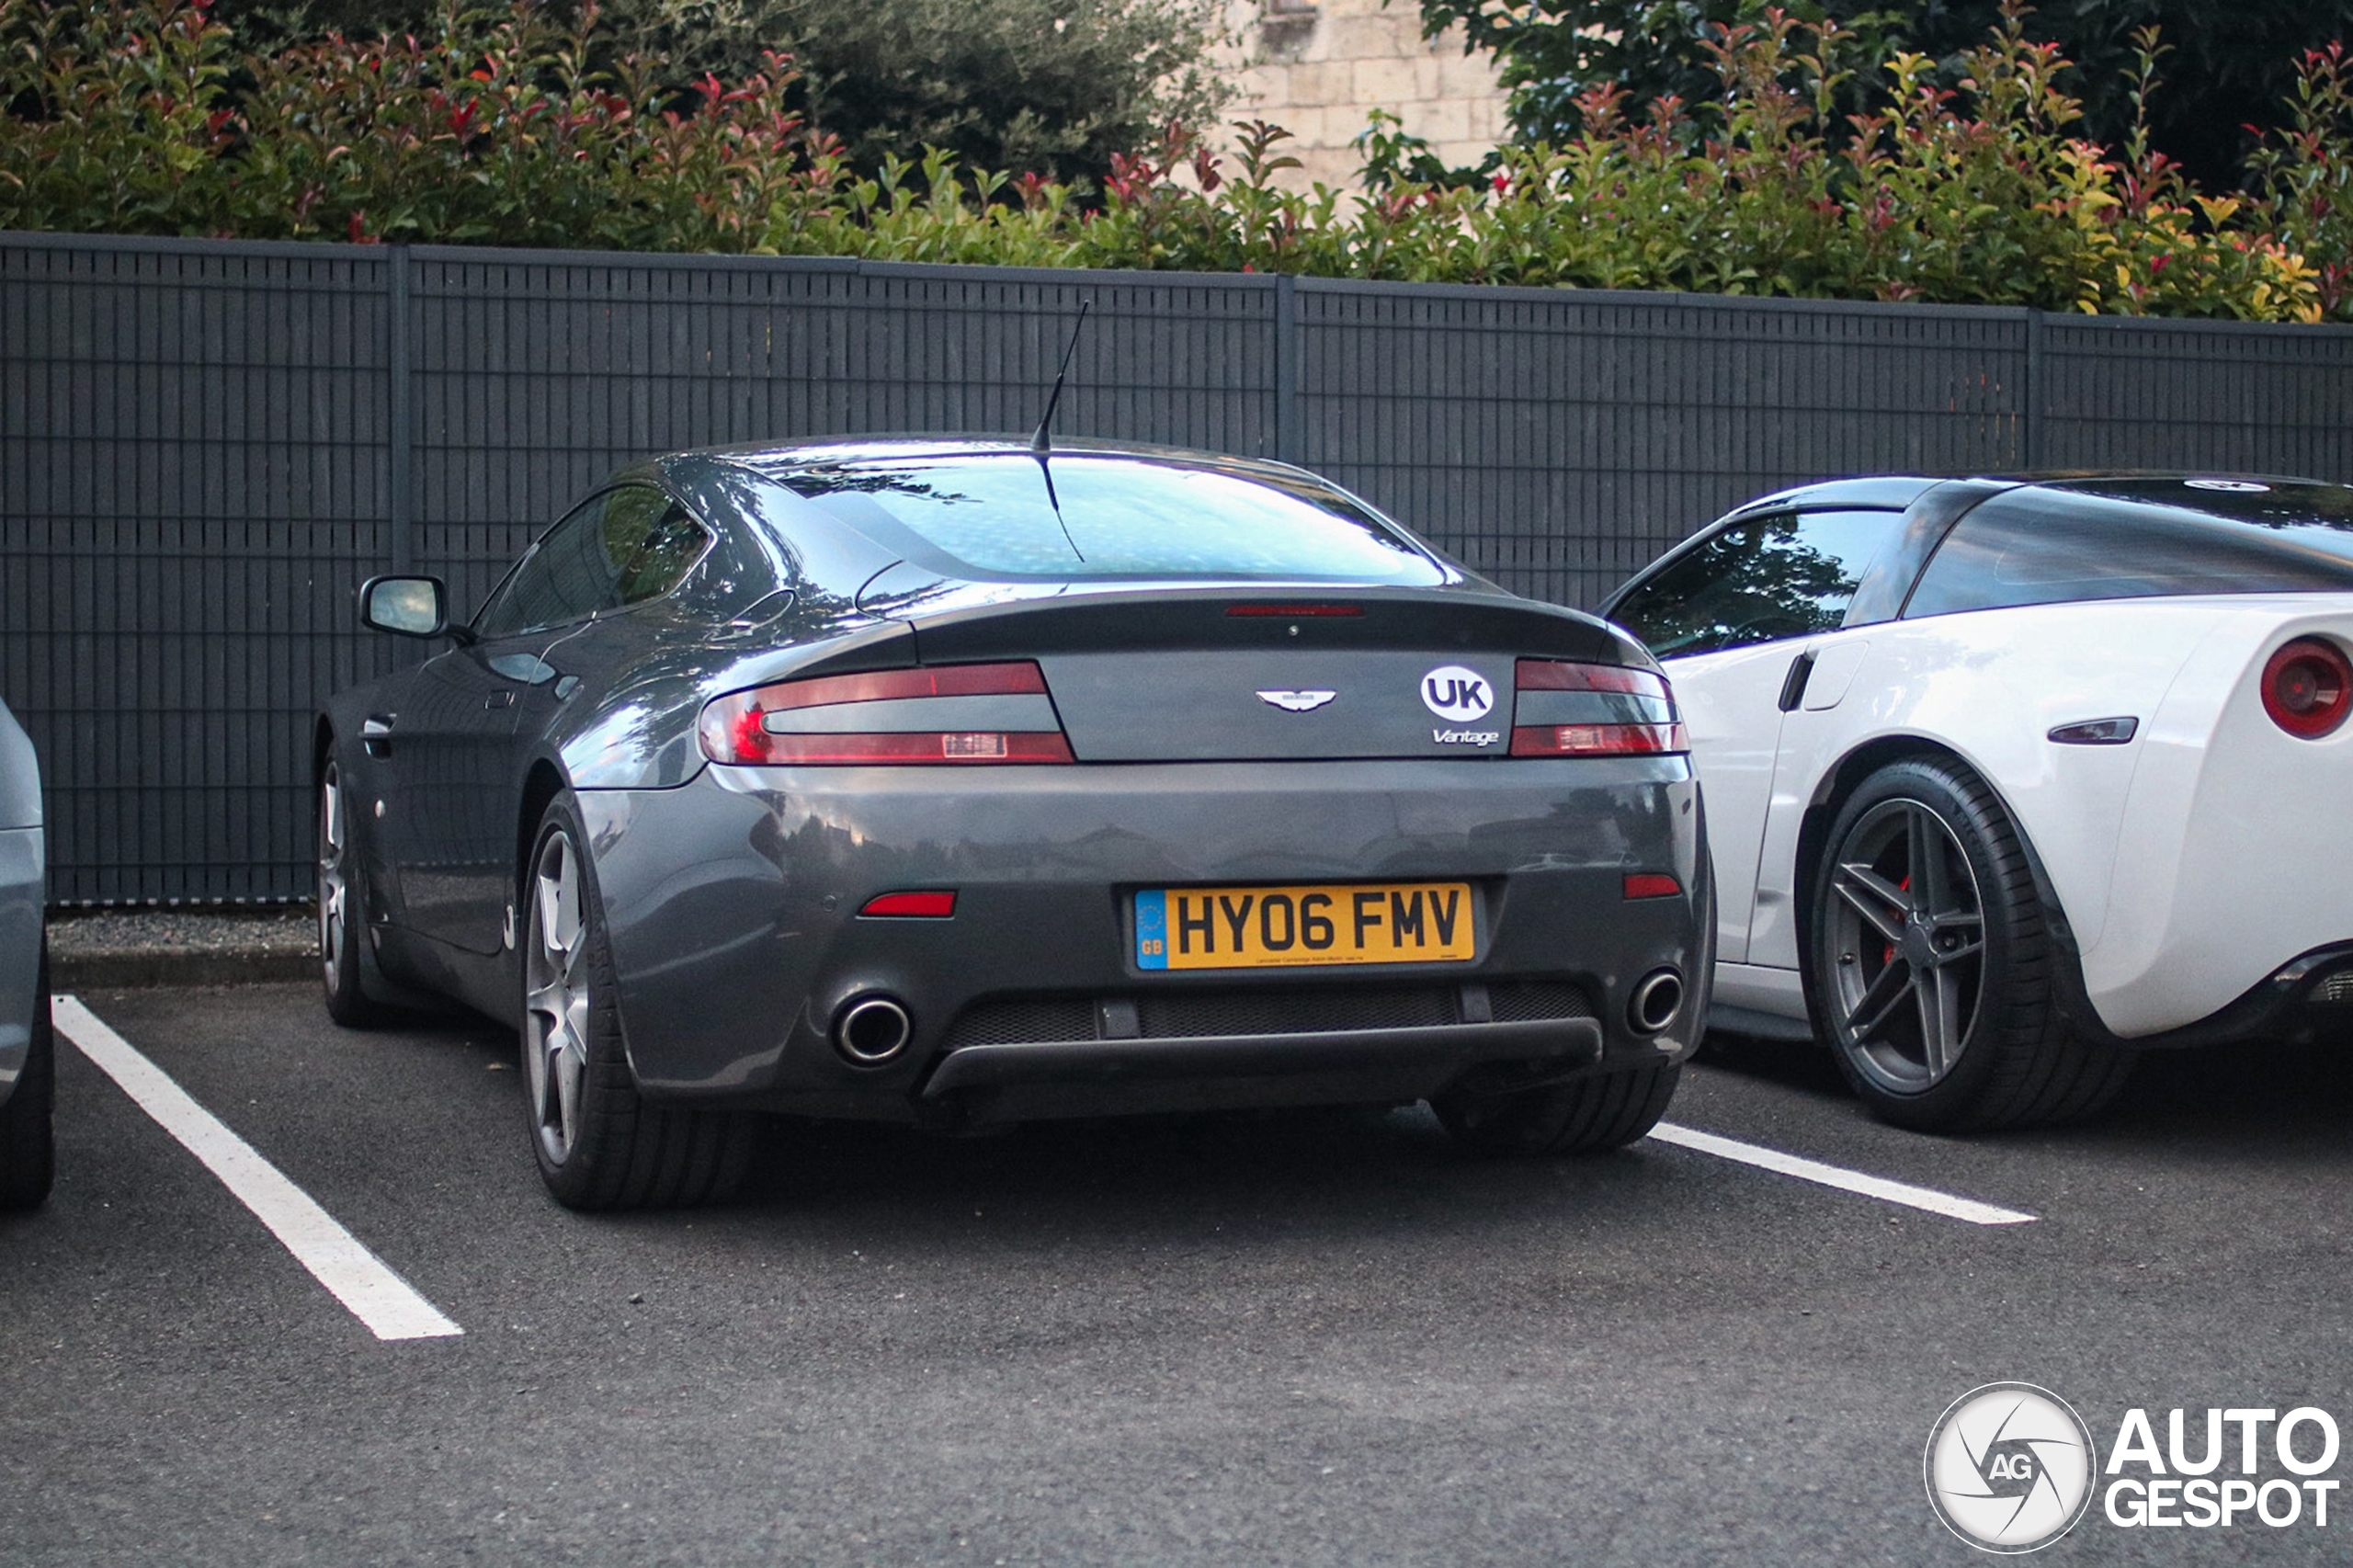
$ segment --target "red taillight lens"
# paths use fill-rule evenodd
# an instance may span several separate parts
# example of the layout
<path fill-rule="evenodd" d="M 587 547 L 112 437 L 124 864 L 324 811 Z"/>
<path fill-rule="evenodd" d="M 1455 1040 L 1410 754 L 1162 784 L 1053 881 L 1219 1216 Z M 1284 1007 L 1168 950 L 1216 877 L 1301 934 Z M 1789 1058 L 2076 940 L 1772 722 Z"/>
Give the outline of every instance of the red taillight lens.
<path fill-rule="evenodd" d="M 2335 732 L 2353 710 L 2353 663 L 2335 643 L 2317 638 L 2301 638 L 2285 644 L 2268 660 L 2261 679 L 2261 697 L 2268 715 L 2285 732 L 2299 738 L 2316 739 Z"/>
<path fill-rule="evenodd" d="M 957 897 L 955 891 L 923 891 L 893 892 L 879 895 L 867 902 L 858 912 L 861 916 L 907 918 L 946 918 L 953 916 Z"/>
<path fill-rule="evenodd" d="M 1682 754 L 1689 750 L 1684 726 L 1679 722 L 1663 724 L 1586 724 L 1515 726 L 1510 755 L 1517 756 L 1595 756 Z"/>
<path fill-rule="evenodd" d="M 1653 671 L 1631 667 L 1548 660 L 1522 659 L 1516 664 L 1516 686 L 1520 691 L 1587 691 L 1628 694 L 1671 700 L 1671 691 L 1663 676 Z"/>
<path fill-rule="evenodd" d="M 933 666 L 789 681 L 722 697 L 705 706 L 698 732 L 703 753 L 714 762 L 756 766 L 858 766 L 1069 764 L 1075 759 L 1055 717 L 1040 671 L 1034 663 Z M 977 729 L 956 722 L 958 703 L 939 700 L 937 722 L 925 710 L 934 700 L 978 697 L 1035 699 L 1025 728 Z M 889 703 L 862 715 L 858 705 Z M 771 715 L 788 715 L 787 722 L 772 725 Z"/>
<path fill-rule="evenodd" d="M 1514 756 L 1605 756 L 1679 754 L 1688 751 L 1688 738 L 1674 704 L 1669 685 L 1656 671 L 1634 667 L 1554 660 L 1520 659 L 1516 665 L 1517 710 L 1510 750 Z M 1529 694 L 1579 694 L 1573 697 L 1529 699 Z M 1573 722 L 1540 722 L 1573 714 Z"/>

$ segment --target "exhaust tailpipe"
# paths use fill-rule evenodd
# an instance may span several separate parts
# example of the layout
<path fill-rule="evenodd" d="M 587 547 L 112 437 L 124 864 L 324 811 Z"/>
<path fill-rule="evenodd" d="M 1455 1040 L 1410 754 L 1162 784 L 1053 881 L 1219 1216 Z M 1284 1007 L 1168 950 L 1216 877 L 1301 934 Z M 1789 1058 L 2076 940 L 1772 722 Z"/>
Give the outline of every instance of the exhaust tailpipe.
<path fill-rule="evenodd" d="M 1663 1031 L 1673 1022 L 1682 1005 L 1685 988 L 1680 974 L 1673 969 L 1661 969 L 1645 977 L 1635 986 L 1628 1005 L 1628 1021 L 1636 1031 L 1649 1036 Z"/>
<path fill-rule="evenodd" d="M 835 1014 L 832 1036 L 837 1051 L 854 1065 L 867 1067 L 881 1066 L 897 1058 L 906 1048 L 912 1037 L 912 1018 L 904 1006 L 892 997 L 870 994 L 847 1001 Z"/>

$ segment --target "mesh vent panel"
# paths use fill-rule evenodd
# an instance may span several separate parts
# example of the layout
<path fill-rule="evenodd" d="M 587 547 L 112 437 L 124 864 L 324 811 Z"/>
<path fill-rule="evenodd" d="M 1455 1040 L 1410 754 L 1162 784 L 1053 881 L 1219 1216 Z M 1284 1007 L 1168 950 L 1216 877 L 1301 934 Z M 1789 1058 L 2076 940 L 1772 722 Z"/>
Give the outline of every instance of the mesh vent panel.
<path fill-rule="evenodd" d="M 1590 1005 L 1581 989 L 1568 983 L 1550 980 L 1528 980 L 1493 983 L 1489 988 L 1493 1019 L 1497 1022 L 1541 1021 L 1593 1016 Z"/>
<path fill-rule="evenodd" d="M 1463 1022 L 1455 983 L 1401 986 L 1301 989 L 1244 989 L 1155 992 L 1134 996 L 1142 1039 L 1178 1039 L 1217 1036 L 1299 1034 L 1454 1026 Z M 1090 1040 L 1097 1038 L 1094 997 L 978 1001 L 958 1015 L 945 1042 L 950 1050 L 971 1045 Z M 1592 1007 L 1581 989 L 1566 982 L 1539 979 L 1487 982 L 1494 1023 L 1510 1023 L 1592 1017 Z"/>
<path fill-rule="evenodd" d="M 1444 1026 L 1461 1022 L 1452 986 L 1421 986 L 1342 991 L 1264 991 L 1154 994 L 1137 998 L 1146 1038 L 1174 1038 L 1226 1035 L 1285 1034 Z"/>
<path fill-rule="evenodd" d="M 971 1045 L 1026 1043 L 1093 1040 L 1096 1036 L 1093 1004 L 1090 999 L 1045 999 L 983 1002 L 966 1008 L 952 1024 L 946 1043 L 950 1050 Z"/>

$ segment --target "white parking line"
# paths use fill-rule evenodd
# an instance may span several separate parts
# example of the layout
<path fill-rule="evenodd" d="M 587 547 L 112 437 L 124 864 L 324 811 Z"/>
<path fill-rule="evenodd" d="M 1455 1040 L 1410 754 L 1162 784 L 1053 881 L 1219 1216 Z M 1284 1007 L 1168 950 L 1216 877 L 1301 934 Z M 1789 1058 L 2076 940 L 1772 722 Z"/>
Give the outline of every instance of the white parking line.
<path fill-rule="evenodd" d="M 1979 1225 L 2003 1225 L 2034 1222 L 2038 1216 L 1850 1170 L 1681 1126 L 1661 1123 L 1648 1135 L 1654 1140 L 1805 1180 Z"/>
<path fill-rule="evenodd" d="M 463 1332 L 366 1248 L 314 1200 L 73 996 L 53 998 L 55 1028 L 118 1084 L 132 1100 L 193 1153 L 266 1225 L 316 1279 L 382 1341 L 459 1335 Z"/>

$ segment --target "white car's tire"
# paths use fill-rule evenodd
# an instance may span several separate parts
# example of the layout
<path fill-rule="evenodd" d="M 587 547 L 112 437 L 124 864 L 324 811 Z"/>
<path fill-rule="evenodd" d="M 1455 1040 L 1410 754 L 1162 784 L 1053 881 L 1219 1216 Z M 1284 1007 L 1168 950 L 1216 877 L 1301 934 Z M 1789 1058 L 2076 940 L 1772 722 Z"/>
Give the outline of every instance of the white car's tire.
<path fill-rule="evenodd" d="M 1847 798 L 1833 821 L 1814 879 L 1806 982 L 1818 1035 L 1829 1041 L 1841 1071 L 1871 1111 L 1890 1123 L 1926 1131 L 1964 1131 L 2051 1124 L 2086 1116 L 2109 1102 L 2128 1076 L 2133 1053 L 2071 1032 L 2060 1004 L 2054 969 L 2067 957 L 2053 938 L 2021 839 L 1994 791 L 1968 770 L 1942 758 L 1924 756 L 1893 763 L 1872 774 Z"/>

